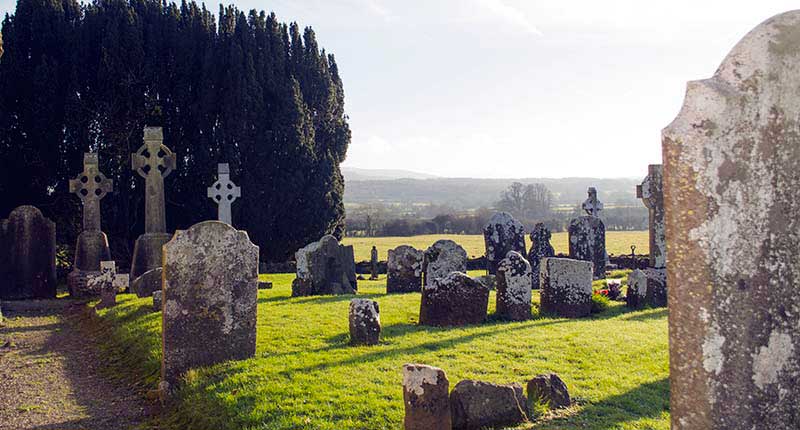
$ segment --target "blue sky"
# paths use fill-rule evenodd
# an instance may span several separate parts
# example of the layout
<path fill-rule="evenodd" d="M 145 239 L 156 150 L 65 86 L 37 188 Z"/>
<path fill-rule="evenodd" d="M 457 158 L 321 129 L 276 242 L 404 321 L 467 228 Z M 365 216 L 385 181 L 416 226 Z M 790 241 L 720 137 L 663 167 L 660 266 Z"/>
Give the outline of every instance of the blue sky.
<path fill-rule="evenodd" d="M 710 77 L 732 46 L 757 24 L 775 14 L 791 9 L 796 2 L 777 0 L 766 2 L 694 1 L 645 2 L 632 0 L 593 1 L 455 0 L 241 0 L 234 3 L 241 8 L 274 10 L 280 19 L 314 27 L 321 45 L 336 55 L 345 86 L 347 111 L 354 136 L 345 166 L 366 168 L 405 169 L 445 176 L 494 177 L 564 177 L 568 176 L 637 177 L 646 175 L 647 165 L 661 161 L 660 130 L 676 116 L 682 102 L 686 81 Z M 12 11 L 15 1 L 0 0 L 0 12 Z"/>

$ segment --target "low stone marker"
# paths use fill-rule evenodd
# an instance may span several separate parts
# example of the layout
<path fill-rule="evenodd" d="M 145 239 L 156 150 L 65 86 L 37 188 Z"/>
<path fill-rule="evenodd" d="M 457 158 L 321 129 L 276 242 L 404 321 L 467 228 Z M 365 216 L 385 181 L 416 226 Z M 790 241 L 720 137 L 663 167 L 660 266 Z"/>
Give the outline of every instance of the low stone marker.
<path fill-rule="evenodd" d="M 163 291 L 159 290 L 152 292 L 153 306 L 153 310 L 154 312 L 158 312 L 162 311 L 163 301 Z"/>
<path fill-rule="evenodd" d="M 182 375 L 191 368 L 211 365 L 225 361 L 246 359 L 255 355 L 256 339 L 256 307 L 259 252 L 258 247 L 251 243 L 246 232 L 237 230 L 228 224 L 217 221 L 206 221 L 195 225 L 184 231 L 177 231 L 173 239 L 164 246 L 162 336 L 163 341 L 162 378 L 161 392 L 169 393 L 177 386 Z"/>
<path fill-rule="evenodd" d="M 467 254 L 463 247 L 451 240 L 443 239 L 436 242 L 427 249 L 424 253 L 424 258 L 422 268 L 424 285 L 430 285 L 435 279 L 442 278 L 448 275 L 452 272 L 467 272 Z"/>
<path fill-rule="evenodd" d="M 474 280 L 462 272 L 453 272 L 443 278 L 435 279 L 432 283 L 423 287 L 420 309 L 419 324 L 435 326 L 457 326 L 482 323 L 486 318 L 488 306 L 489 290 L 485 285 Z"/>
<path fill-rule="evenodd" d="M 115 284 L 116 272 L 116 266 L 114 261 L 102 261 L 100 264 L 100 270 L 99 274 L 92 276 L 86 286 L 88 292 L 92 293 L 97 292 L 100 297 L 100 301 L 95 309 L 104 309 L 116 306 L 117 289 Z"/>
<path fill-rule="evenodd" d="M 485 242 L 485 254 L 487 262 L 487 267 L 489 274 L 494 275 L 501 260 L 506 257 L 509 251 L 515 251 L 523 255 L 526 253 L 525 240 L 525 230 L 523 224 L 518 221 L 510 214 L 506 212 L 496 212 L 489 220 L 483 229 L 483 233 Z"/>
<path fill-rule="evenodd" d="M 587 316 L 591 313 L 592 301 L 592 262 L 561 258 L 546 258 L 541 260 L 540 276 L 541 280 L 541 312 L 554 314 L 563 317 L 573 318 Z"/>
<path fill-rule="evenodd" d="M 499 385 L 486 382 L 470 380 L 463 380 L 458 383 L 453 390 L 450 398 L 453 429 L 477 430 L 485 428 L 499 428 L 518 425 L 527 421 L 527 401 L 524 395 L 522 386 L 518 384 Z"/>
<path fill-rule="evenodd" d="M 162 274 L 163 272 L 161 267 L 156 268 L 146 272 L 134 280 L 131 286 L 131 291 L 140 298 L 148 297 L 152 296 L 153 292 L 162 290 Z"/>
<path fill-rule="evenodd" d="M 298 296 L 355 294 L 357 290 L 357 285 L 353 247 L 341 245 L 333 235 L 326 235 L 319 241 L 310 244 L 296 252 L 296 277 L 292 284 L 292 297 Z"/>
<path fill-rule="evenodd" d="M 539 404 L 545 405 L 550 409 L 557 409 L 571 406 L 571 399 L 566 385 L 563 381 L 556 373 L 538 375 L 529 381 L 527 385 L 528 402 L 533 405 Z"/>
<path fill-rule="evenodd" d="M 381 327 L 380 321 L 379 306 L 377 302 L 369 299 L 354 299 L 350 301 L 349 316 L 350 340 L 353 345 L 373 345 L 379 343 Z"/>
<path fill-rule="evenodd" d="M 498 266 L 496 280 L 496 314 L 501 318 L 518 321 L 526 320 L 531 318 L 531 299 L 532 293 L 531 266 L 521 254 L 511 250 Z"/>
<path fill-rule="evenodd" d="M 422 268 L 424 253 L 408 245 L 402 245 L 394 249 L 388 250 L 387 273 L 387 293 L 395 293 L 420 292 L 422 284 Z"/>
<path fill-rule="evenodd" d="M 539 289 L 539 275 L 540 259 L 555 256 L 555 251 L 550 242 L 551 238 L 551 231 L 546 227 L 544 223 L 537 223 L 532 230 L 530 234 L 531 247 L 528 256 L 528 260 L 531 266 L 533 289 Z"/>
<path fill-rule="evenodd" d="M 666 270 L 660 269 L 654 269 L 638 270 L 632 270 L 628 277 L 628 288 L 626 298 L 627 306 L 636 309 L 647 306 L 656 307 L 663 307 L 667 306 Z"/>
<path fill-rule="evenodd" d="M 445 373 L 442 369 L 419 364 L 404 364 L 403 369 L 403 394 L 405 411 L 404 430 L 424 430 L 451 429 L 452 425 L 449 397 L 449 382 Z"/>
<path fill-rule="evenodd" d="M 33 206 L 20 206 L 12 211 L 7 220 L 0 221 L 0 299 L 5 300 L 40 299 L 51 299 L 56 297 L 56 270 L 55 266 L 56 246 L 56 226 L 52 221 L 44 217 L 40 210 Z"/>

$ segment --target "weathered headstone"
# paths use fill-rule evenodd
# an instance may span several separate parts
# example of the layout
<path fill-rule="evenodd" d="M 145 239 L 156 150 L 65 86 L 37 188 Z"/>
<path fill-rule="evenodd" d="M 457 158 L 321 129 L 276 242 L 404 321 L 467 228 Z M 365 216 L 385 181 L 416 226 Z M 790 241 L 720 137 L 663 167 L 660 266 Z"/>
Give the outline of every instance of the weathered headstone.
<path fill-rule="evenodd" d="M 379 307 L 378 302 L 367 299 L 354 299 L 350 301 L 349 316 L 349 324 L 351 344 L 358 345 L 373 345 L 379 342 L 381 329 Z"/>
<path fill-rule="evenodd" d="M 422 283 L 422 265 L 424 256 L 423 252 L 407 245 L 402 245 L 394 249 L 388 250 L 387 271 L 387 293 L 421 292 Z"/>
<path fill-rule="evenodd" d="M 425 251 L 422 268 L 422 272 L 424 277 L 423 281 L 425 285 L 429 285 L 435 280 L 446 276 L 453 272 L 466 272 L 467 254 L 465 250 L 455 242 L 451 240 L 443 239 L 436 242 Z"/>
<path fill-rule="evenodd" d="M 162 391 L 169 392 L 175 387 L 183 373 L 192 368 L 211 365 L 229 360 L 247 359 L 255 354 L 257 285 L 259 256 L 258 247 L 251 243 L 246 232 L 237 230 L 228 224 L 216 221 L 207 221 L 195 225 L 184 231 L 177 231 L 173 239 L 164 246 L 162 334 L 163 346 L 162 373 Z"/>
<path fill-rule="evenodd" d="M 667 306 L 666 270 L 662 269 L 654 269 L 650 268 L 645 270 L 633 270 L 628 276 L 628 286 L 626 298 L 627 306 L 635 309 L 646 306 L 657 307 L 663 307 Z"/>
<path fill-rule="evenodd" d="M 0 299 L 7 300 L 34 299 L 51 299 L 56 297 L 56 271 L 55 267 L 56 241 L 56 226 L 52 221 L 44 217 L 40 210 L 32 206 L 20 206 L 13 210 L 7 220 L 0 221 Z"/>
<path fill-rule="evenodd" d="M 378 274 L 379 270 L 378 266 L 379 262 L 377 249 L 374 245 L 371 250 L 370 267 L 371 277 L 370 275 L 370 280 L 378 280 Z"/>
<path fill-rule="evenodd" d="M 164 178 L 169 175 L 176 166 L 176 156 L 168 147 L 163 144 L 163 132 L 161 127 L 145 127 L 144 132 L 144 144 L 131 157 L 132 169 L 145 179 L 145 233 L 140 236 L 135 243 L 131 269 L 131 276 L 134 280 L 146 272 L 162 265 L 162 246 L 170 240 L 172 236 L 166 233 L 166 216 L 164 186 Z"/>
<path fill-rule="evenodd" d="M 541 310 L 545 313 L 551 313 L 563 317 L 573 318 L 587 316 L 591 313 L 592 301 L 592 263 L 578 260 L 562 258 L 546 258 L 541 261 L 540 273 L 541 291 Z"/>
<path fill-rule="evenodd" d="M 334 236 L 326 235 L 321 240 L 310 244 L 296 252 L 296 277 L 292 284 L 292 297 L 303 296 L 337 294 L 355 294 L 357 290 L 357 285 L 353 247 L 341 245 Z"/>
<path fill-rule="evenodd" d="M 554 373 L 548 374 L 538 375 L 528 382 L 527 387 L 528 401 L 532 404 L 546 405 L 550 409 L 557 409 L 571 406 L 571 399 L 566 385 L 560 377 Z"/>
<path fill-rule="evenodd" d="M 130 290 L 140 298 L 150 297 L 153 292 L 162 290 L 162 268 L 158 267 L 144 273 L 138 277 L 131 283 Z"/>
<path fill-rule="evenodd" d="M 419 324 L 435 326 L 458 326 L 472 324 L 478 324 L 484 321 L 487 316 L 489 293 L 489 288 L 461 272 L 453 272 L 442 278 L 434 279 L 431 284 L 426 284 L 422 289 L 422 295 L 420 307 Z"/>
<path fill-rule="evenodd" d="M 469 380 L 462 380 L 454 387 L 450 398 L 453 429 L 460 430 L 477 430 L 487 428 L 502 428 L 519 425 L 527 421 L 527 401 L 524 395 L 522 385 L 515 384 L 502 385 L 479 381 Z"/>
<path fill-rule="evenodd" d="M 449 382 L 445 373 L 442 369 L 418 364 L 404 364 L 403 369 L 403 393 L 405 413 L 404 420 L 404 430 L 419 430 L 452 429 L 451 410 L 449 400 Z"/>
<path fill-rule="evenodd" d="M 792 11 L 772 17 L 755 28 L 736 45 L 710 79 L 689 82 L 683 107 L 676 119 L 663 130 L 664 196 L 668 260 L 670 361 L 670 413 L 673 429 L 760 429 L 783 430 L 800 428 L 800 259 L 797 252 L 800 241 L 800 133 L 800 104 L 796 93 L 800 87 L 800 11 Z"/>
<path fill-rule="evenodd" d="M 531 246 L 528 256 L 528 260 L 531 266 L 532 278 L 532 288 L 539 289 L 539 274 L 540 262 L 541 258 L 554 257 L 556 252 L 550 242 L 551 238 L 551 231 L 546 227 L 544 223 L 537 223 L 534 227 L 530 234 Z"/>
<path fill-rule="evenodd" d="M 237 198 L 241 197 L 241 189 L 230 180 L 230 168 L 228 163 L 220 163 L 218 166 L 218 180 L 207 189 L 207 196 L 216 202 L 218 206 L 218 220 L 226 223 L 232 225 L 232 215 L 231 208 L 232 204 Z"/>
<path fill-rule="evenodd" d="M 666 244 L 664 222 L 664 202 L 662 182 L 663 182 L 663 170 L 661 165 L 650 165 L 648 169 L 648 174 L 642 183 L 636 187 L 637 197 L 641 199 L 649 211 L 649 231 L 650 267 L 659 268 L 666 268 Z"/>
<path fill-rule="evenodd" d="M 496 314 L 501 318 L 518 321 L 526 320 L 531 318 L 532 274 L 531 265 L 521 254 L 515 251 L 509 251 L 505 259 L 501 260 L 497 268 L 496 285 L 497 290 L 496 299 Z"/>
<path fill-rule="evenodd" d="M 508 251 L 515 251 L 523 255 L 526 255 L 525 236 L 525 232 L 523 224 L 518 221 L 510 214 L 506 212 L 496 212 L 489 220 L 483 229 L 485 245 L 485 254 L 487 262 L 487 267 L 489 274 L 496 275 L 497 268 L 501 260 L 506 257 Z"/>
<path fill-rule="evenodd" d="M 89 280 L 87 287 L 87 292 L 99 292 L 100 300 L 95 309 L 103 309 L 112 307 L 116 305 L 116 300 L 117 290 L 114 282 L 116 277 L 116 266 L 114 261 L 101 261 L 99 274 L 92 276 Z"/>
<path fill-rule="evenodd" d="M 153 305 L 153 310 L 154 312 L 158 312 L 162 311 L 163 301 L 163 291 L 161 290 L 157 290 L 152 293 Z"/>
<path fill-rule="evenodd" d="M 608 256 L 606 252 L 605 235 L 605 225 L 599 217 L 599 213 L 603 208 L 603 204 L 597 200 L 597 190 L 591 186 L 588 191 L 589 197 L 581 204 L 587 215 L 572 219 L 568 227 L 569 241 L 569 254 L 570 258 L 594 263 L 593 273 L 596 279 L 605 278 L 605 270 Z"/>

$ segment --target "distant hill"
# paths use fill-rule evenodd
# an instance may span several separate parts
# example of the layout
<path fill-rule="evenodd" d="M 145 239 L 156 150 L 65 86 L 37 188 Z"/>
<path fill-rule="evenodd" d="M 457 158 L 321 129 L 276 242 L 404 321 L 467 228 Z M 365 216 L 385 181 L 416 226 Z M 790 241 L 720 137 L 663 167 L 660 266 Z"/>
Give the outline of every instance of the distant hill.
<path fill-rule="evenodd" d="M 342 167 L 342 173 L 346 181 L 382 180 L 407 179 L 431 179 L 436 178 L 438 176 L 403 170 L 381 169 L 364 169 L 358 168 Z"/>

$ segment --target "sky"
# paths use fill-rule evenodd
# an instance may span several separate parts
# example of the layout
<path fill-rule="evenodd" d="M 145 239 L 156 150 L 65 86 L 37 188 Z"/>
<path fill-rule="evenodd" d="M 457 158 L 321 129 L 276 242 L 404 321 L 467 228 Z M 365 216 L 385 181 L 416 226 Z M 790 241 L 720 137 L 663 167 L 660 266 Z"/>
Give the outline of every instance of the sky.
<path fill-rule="evenodd" d="M 771 16 L 797 7 L 795 1 L 749 1 L 671 0 L 667 2 L 572 0 L 239 0 L 233 3 L 242 9 L 273 10 L 281 20 L 313 27 L 321 46 L 335 54 L 345 88 L 346 107 L 353 138 L 344 166 L 375 169 L 402 169 L 449 177 L 645 177 L 648 164 L 661 163 L 661 129 L 671 122 L 682 105 L 686 81 L 710 77 L 727 54 L 748 31 Z M 14 0 L 0 0 L 0 14 L 14 9 Z"/>

